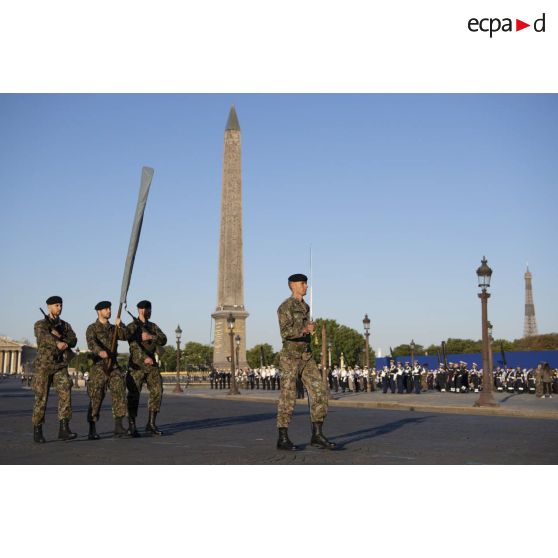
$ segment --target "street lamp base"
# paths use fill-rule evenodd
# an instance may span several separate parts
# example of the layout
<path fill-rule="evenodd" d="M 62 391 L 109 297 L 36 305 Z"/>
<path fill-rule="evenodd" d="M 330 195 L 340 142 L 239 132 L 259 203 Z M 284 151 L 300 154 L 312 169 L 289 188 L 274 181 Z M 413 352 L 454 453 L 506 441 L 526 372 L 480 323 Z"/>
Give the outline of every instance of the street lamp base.
<path fill-rule="evenodd" d="M 183 393 L 184 390 L 181 388 L 179 384 L 177 384 L 173 390 L 172 393 Z"/>
<path fill-rule="evenodd" d="M 473 406 L 476 407 L 499 407 L 500 405 L 494 399 L 491 393 L 487 393 L 481 392 L 480 396 L 475 402 Z"/>
<path fill-rule="evenodd" d="M 235 389 L 231 388 L 228 393 L 228 395 L 240 395 L 240 391 L 237 389 Z"/>

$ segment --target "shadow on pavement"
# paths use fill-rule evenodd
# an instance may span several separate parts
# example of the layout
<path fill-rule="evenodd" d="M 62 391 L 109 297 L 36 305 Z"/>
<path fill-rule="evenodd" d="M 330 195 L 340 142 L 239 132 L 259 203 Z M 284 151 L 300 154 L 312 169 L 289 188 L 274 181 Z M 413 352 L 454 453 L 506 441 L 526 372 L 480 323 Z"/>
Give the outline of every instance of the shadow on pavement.
<path fill-rule="evenodd" d="M 277 416 L 276 412 L 270 413 L 263 413 L 224 417 L 211 418 L 159 425 L 159 427 L 166 436 L 189 430 L 198 430 L 202 429 L 226 427 L 251 423 L 271 420 L 275 421 Z M 293 416 L 303 415 L 308 413 L 300 412 L 294 412 Z"/>
<path fill-rule="evenodd" d="M 375 427 L 356 431 L 351 433 L 330 437 L 333 440 L 338 444 L 337 451 L 352 443 L 392 433 L 393 432 L 410 424 L 419 424 L 431 418 L 436 418 L 433 416 L 425 416 L 427 417 L 408 418 L 402 419 Z"/>

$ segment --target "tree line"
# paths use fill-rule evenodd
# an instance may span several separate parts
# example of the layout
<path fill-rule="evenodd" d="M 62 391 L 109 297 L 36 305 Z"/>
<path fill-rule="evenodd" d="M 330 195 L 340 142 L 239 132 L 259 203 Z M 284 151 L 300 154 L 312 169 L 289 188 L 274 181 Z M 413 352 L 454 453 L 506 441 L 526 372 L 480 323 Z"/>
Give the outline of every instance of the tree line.
<path fill-rule="evenodd" d="M 511 341 L 504 339 L 496 339 L 491 342 L 493 352 L 499 351 L 503 348 L 504 351 L 529 351 L 552 350 L 558 350 L 558 333 L 551 333 L 525 337 Z M 465 339 L 455 338 L 448 338 L 445 342 L 446 354 L 457 354 L 478 353 L 482 352 L 482 340 Z M 419 343 L 415 343 L 414 350 L 414 355 L 433 355 L 442 354 L 441 345 L 430 344 L 427 348 Z M 411 344 L 402 344 L 391 349 L 393 356 L 406 356 L 411 355 Z"/>
<path fill-rule="evenodd" d="M 326 348 L 325 360 L 328 365 L 331 354 L 331 365 L 339 365 L 342 354 L 345 365 L 365 367 L 366 361 L 366 344 L 364 335 L 356 330 L 344 325 L 338 324 L 335 319 L 316 319 L 316 332 L 312 337 L 311 348 L 314 359 L 320 364 L 322 357 L 322 343 L 321 336 L 322 324 L 325 325 L 328 344 Z M 492 342 L 492 351 L 497 352 L 502 348 L 506 351 L 523 351 L 558 350 L 558 332 L 522 338 L 511 341 L 504 339 L 497 339 Z M 213 348 L 209 345 L 196 342 L 187 342 L 180 352 L 180 370 L 210 370 L 213 362 Z M 279 366 L 279 355 L 269 343 L 261 343 L 246 351 L 247 362 L 251 369 L 263 366 Z M 446 354 L 455 354 L 478 353 L 482 352 L 482 340 L 450 338 L 446 342 Z M 177 352 L 174 346 L 166 345 L 160 355 L 161 371 L 176 372 L 177 360 Z M 415 342 L 414 356 L 442 354 L 441 345 L 432 344 L 426 347 Z M 82 371 L 89 370 L 88 353 L 82 351 L 72 362 L 72 366 Z M 411 354 L 411 344 L 401 344 L 391 349 L 393 356 L 407 356 Z M 128 355 L 124 353 L 119 355 L 118 362 L 124 369 L 127 365 Z M 369 362 L 371 367 L 375 367 L 375 352 L 369 347 Z"/>

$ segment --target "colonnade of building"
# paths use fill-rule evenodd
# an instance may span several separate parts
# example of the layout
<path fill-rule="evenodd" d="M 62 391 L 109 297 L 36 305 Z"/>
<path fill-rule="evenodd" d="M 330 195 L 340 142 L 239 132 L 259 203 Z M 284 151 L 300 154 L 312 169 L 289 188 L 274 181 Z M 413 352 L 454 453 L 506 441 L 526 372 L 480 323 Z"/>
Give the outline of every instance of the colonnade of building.
<path fill-rule="evenodd" d="M 18 373 L 22 372 L 22 349 L 9 350 L 11 349 L 2 349 L 0 352 L 0 372 L 3 374 Z"/>

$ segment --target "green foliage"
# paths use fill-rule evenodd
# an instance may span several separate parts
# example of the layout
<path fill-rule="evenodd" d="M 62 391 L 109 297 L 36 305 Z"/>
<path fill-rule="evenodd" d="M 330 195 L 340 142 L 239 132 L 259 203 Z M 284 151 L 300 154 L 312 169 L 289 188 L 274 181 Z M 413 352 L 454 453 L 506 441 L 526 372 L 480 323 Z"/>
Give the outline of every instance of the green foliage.
<path fill-rule="evenodd" d="M 493 353 L 500 352 L 503 346 L 503 351 L 528 351 L 551 350 L 558 350 L 558 333 L 546 334 L 522 338 L 511 341 L 504 339 L 494 339 L 491 344 Z M 478 340 L 454 338 L 449 338 L 446 342 L 446 354 L 457 354 L 482 353 L 482 340 Z M 405 356 L 410 355 L 410 349 L 409 345 L 400 345 L 394 349 L 395 356 Z M 425 349 L 428 355 L 436 356 L 438 350 L 442 356 L 441 345 L 432 344 Z M 414 354 L 425 354 L 418 350 L 419 344 Z"/>
<path fill-rule="evenodd" d="M 338 324 L 335 320 L 318 318 L 315 322 L 316 326 L 316 331 L 313 337 L 311 346 L 314 359 L 321 364 L 321 356 L 322 350 L 321 343 L 321 339 L 322 324 L 325 324 L 326 332 L 327 342 L 331 343 L 331 348 L 332 366 L 340 364 L 341 353 L 343 353 L 344 360 L 346 365 L 351 366 L 359 365 L 361 367 L 365 365 L 365 339 L 364 335 L 353 329 L 343 325 Z M 370 367 L 375 366 L 375 357 L 374 352 L 370 349 L 369 354 Z M 328 350 L 326 344 L 326 365 L 328 362 Z"/>
<path fill-rule="evenodd" d="M 542 350 L 558 350 L 558 333 L 550 333 L 535 336 L 531 336 L 514 340 L 512 344 L 513 350 L 517 351 Z"/>
<path fill-rule="evenodd" d="M 267 343 L 259 344 L 248 350 L 246 354 L 248 363 L 251 368 L 259 368 L 263 365 L 264 366 L 268 366 L 276 363 L 275 362 L 276 355 L 273 350 L 273 347 Z"/>
<path fill-rule="evenodd" d="M 400 356 L 411 356 L 411 349 L 410 344 L 403 344 L 393 348 L 393 354 L 395 357 Z M 414 355 L 415 357 L 420 355 L 424 355 L 425 350 L 423 346 L 415 342 Z M 436 354 L 435 352 L 432 354 Z"/>
<path fill-rule="evenodd" d="M 180 352 L 180 366 L 181 370 L 208 370 L 211 365 L 213 357 L 213 350 L 210 346 L 195 342 L 188 342 Z M 162 371 L 176 371 L 177 360 L 176 349 L 173 345 L 168 345 L 164 347 L 160 356 L 161 362 L 161 367 Z"/>
<path fill-rule="evenodd" d="M 426 348 L 424 352 L 424 354 L 426 354 L 432 356 L 437 356 L 439 353 L 441 356 L 441 345 L 436 345 L 432 344 Z"/>
<path fill-rule="evenodd" d="M 503 346 L 504 351 L 509 351 L 518 350 L 513 348 L 513 342 L 503 339 L 496 339 L 498 340 L 494 340 L 491 344 L 493 353 L 500 351 L 502 346 Z M 481 352 L 480 349 L 479 352 Z"/>
<path fill-rule="evenodd" d="M 186 370 L 206 370 L 210 369 L 213 361 L 213 348 L 210 346 L 195 342 L 187 342 L 181 353 L 181 361 L 182 367 Z"/>
<path fill-rule="evenodd" d="M 478 353 L 482 351 L 482 341 L 477 341 L 470 339 L 465 339 L 449 338 L 446 342 L 446 354 L 453 354 Z"/>
<path fill-rule="evenodd" d="M 167 372 L 172 371 L 176 371 L 176 348 L 171 345 L 166 345 L 162 350 L 160 354 L 160 364 L 161 370 Z"/>

